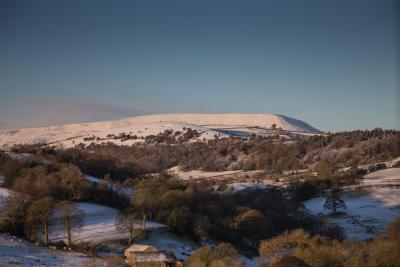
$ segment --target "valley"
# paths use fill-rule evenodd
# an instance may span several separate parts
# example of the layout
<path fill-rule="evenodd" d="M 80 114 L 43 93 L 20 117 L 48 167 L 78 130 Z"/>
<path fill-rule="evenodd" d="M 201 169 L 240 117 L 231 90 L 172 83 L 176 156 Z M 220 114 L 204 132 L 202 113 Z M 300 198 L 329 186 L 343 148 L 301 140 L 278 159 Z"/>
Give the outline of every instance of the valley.
<path fill-rule="evenodd" d="M 399 132 L 390 130 L 382 130 L 324 133 L 304 123 L 284 117 L 264 115 L 237 115 L 188 115 L 178 119 L 176 115 L 138 117 L 119 121 L 50 127 L 0 133 L 2 148 L 0 155 L 0 212 L 3 218 L 0 222 L 2 253 L 4 264 L 77 266 L 123 264 L 124 251 L 133 243 L 154 247 L 161 251 L 171 251 L 177 260 L 189 265 L 205 249 L 212 247 L 237 251 L 228 259 L 239 266 L 255 266 L 270 258 L 263 254 L 262 245 L 299 228 L 316 236 L 323 236 L 333 240 L 345 240 L 352 237 L 361 242 L 374 240 L 386 235 L 387 227 L 400 216 L 400 169 Z M 45 230 L 39 213 L 34 213 L 47 205 L 49 211 Z M 29 252 L 30 257 L 17 259 L 15 253 L 19 248 Z M 45 132 L 42 142 L 34 141 Z M 262 123 L 261 118 L 269 120 Z"/>

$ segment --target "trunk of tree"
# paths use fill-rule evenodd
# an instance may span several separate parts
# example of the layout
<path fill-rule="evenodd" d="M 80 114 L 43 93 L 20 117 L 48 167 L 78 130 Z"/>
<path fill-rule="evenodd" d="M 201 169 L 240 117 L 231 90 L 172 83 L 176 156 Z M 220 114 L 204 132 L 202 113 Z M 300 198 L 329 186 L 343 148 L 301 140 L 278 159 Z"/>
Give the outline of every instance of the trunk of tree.
<path fill-rule="evenodd" d="M 130 246 L 132 244 L 133 236 L 133 231 L 135 230 L 131 229 L 130 232 L 129 242 L 128 240 Z"/>
<path fill-rule="evenodd" d="M 69 227 L 67 228 L 68 242 L 68 246 L 70 247 L 72 243 L 71 232 L 71 228 Z"/>
<path fill-rule="evenodd" d="M 47 221 L 44 225 L 45 240 L 46 247 L 48 244 L 49 239 L 48 230 L 48 224 Z"/>
<path fill-rule="evenodd" d="M 143 215 L 142 227 L 143 231 L 146 231 L 146 222 L 147 216 L 148 215 L 144 214 Z"/>
<path fill-rule="evenodd" d="M 75 190 L 72 188 L 72 200 L 76 200 L 77 199 Z"/>

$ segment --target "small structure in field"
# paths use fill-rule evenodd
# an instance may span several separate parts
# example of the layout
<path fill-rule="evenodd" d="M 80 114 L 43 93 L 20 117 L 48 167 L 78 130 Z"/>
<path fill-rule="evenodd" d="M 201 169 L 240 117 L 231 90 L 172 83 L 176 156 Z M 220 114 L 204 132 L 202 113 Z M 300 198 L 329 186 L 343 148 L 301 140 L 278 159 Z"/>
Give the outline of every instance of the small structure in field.
<path fill-rule="evenodd" d="M 171 251 L 158 250 L 153 246 L 137 244 L 134 244 L 125 250 L 124 254 L 126 261 L 130 266 L 135 267 L 178 267 L 183 265 L 175 256 Z"/>

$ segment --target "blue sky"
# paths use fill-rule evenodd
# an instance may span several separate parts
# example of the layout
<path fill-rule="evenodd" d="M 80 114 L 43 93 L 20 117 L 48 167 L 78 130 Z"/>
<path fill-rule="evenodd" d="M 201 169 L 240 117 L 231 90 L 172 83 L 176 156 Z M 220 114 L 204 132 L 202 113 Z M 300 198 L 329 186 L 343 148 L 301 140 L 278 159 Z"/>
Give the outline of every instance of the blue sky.
<path fill-rule="evenodd" d="M 86 121 L 106 120 L 141 114 L 167 113 L 277 113 L 301 119 L 320 129 L 333 131 L 379 127 L 400 129 L 399 55 L 399 3 L 394 0 L 328 0 L 210 1 L 126 1 L 80 0 L 62 1 L 52 0 L 36 1 L 2 0 L 0 4 L 0 129 L 9 129 Z"/>

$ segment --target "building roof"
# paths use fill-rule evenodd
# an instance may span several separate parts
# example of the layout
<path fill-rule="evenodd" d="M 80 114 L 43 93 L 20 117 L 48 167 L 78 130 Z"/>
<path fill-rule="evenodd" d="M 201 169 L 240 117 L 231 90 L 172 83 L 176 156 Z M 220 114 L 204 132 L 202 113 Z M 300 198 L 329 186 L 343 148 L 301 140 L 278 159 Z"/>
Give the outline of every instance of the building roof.
<path fill-rule="evenodd" d="M 168 251 L 158 251 L 154 252 L 133 252 L 132 254 L 136 261 L 139 262 L 176 262 L 177 260 L 175 256 L 172 252 Z"/>
<path fill-rule="evenodd" d="M 136 244 L 131 245 L 128 249 L 125 250 L 128 252 L 145 252 L 146 250 L 150 250 L 157 251 L 157 249 L 152 246 L 148 245 Z"/>

